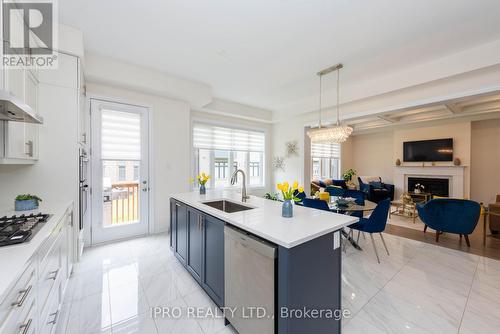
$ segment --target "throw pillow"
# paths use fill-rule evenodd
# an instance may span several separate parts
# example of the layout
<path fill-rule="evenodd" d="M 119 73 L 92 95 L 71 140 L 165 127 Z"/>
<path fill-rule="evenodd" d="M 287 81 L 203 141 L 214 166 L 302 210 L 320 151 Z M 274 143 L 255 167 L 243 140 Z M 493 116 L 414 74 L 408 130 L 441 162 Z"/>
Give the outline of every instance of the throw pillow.
<path fill-rule="evenodd" d="M 374 189 L 383 189 L 383 185 L 382 182 L 379 182 L 373 181 L 369 183 Z"/>

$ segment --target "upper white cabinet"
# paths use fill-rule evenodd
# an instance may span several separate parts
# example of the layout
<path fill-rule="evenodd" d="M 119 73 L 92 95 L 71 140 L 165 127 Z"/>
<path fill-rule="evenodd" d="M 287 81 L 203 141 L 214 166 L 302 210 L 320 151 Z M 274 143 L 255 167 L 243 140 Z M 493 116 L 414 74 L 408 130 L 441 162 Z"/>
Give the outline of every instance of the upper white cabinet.
<path fill-rule="evenodd" d="M 50 120 L 50 110 L 40 110 L 40 85 L 47 85 L 55 87 L 69 88 L 79 93 L 79 104 L 78 109 L 84 109 L 85 99 L 83 95 L 83 78 L 79 69 L 79 58 L 69 55 L 58 53 L 58 67 L 54 69 L 8 69 L 1 72 L 3 76 L 1 81 L 4 89 L 28 105 L 36 112 L 46 117 L 46 121 Z M 39 159 L 39 129 L 45 125 L 8 121 L 0 121 L 0 164 L 33 164 Z M 79 114 L 79 143 L 86 145 L 88 121 L 85 114 Z M 50 98 L 56 99 L 61 97 L 54 96 Z"/>
<path fill-rule="evenodd" d="M 38 129 L 40 125 L 29 123 L 6 121 L 2 121 L 0 125 L 0 136 L 2 136 L 3 149 L 0 149 L 0 163 L 15 164 L 25 164 L 34 163 L 38 158 Z M 36 76 L 37 72 L 25 69 L 9 69 L 3 71 L 4 75 L 3 81 L 4 83 L 4 89 L 31 107 L 36 112 L 38 112 L 38 90 L 39 82 Z"/>

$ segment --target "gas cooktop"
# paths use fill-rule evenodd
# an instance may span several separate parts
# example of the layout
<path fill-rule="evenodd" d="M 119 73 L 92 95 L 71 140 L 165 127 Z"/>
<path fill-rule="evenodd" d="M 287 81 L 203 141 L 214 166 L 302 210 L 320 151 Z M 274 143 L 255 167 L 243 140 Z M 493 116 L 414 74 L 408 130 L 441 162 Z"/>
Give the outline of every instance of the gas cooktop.
<path fill-rule="evenodd" d="M 0 218 L 0 247 L 27 242 L 40 230 L 50 217 L 50 215 L 48 214 L 37 213 L 39 214 L 30 214 L 28 215 L 22 214 L 18 216 L 16 215 L 9 217 L 5 216 Z"/>

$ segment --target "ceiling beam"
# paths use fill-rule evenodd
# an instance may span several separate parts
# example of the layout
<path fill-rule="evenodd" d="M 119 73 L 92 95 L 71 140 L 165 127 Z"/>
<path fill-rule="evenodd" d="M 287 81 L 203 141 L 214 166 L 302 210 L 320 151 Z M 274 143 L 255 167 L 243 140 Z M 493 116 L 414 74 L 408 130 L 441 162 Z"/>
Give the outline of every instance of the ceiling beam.
<path fill-rule="evenodd" d="M 386 121 L 390 123 L 395 123 L 399 121 L 397 120 L 385 115 L 378 115 L 377 117 L 382 120 Z"/>
<path fill-rule="evenodd" d="M 460 107 L 453 103 L 446 103 L 445 105 L 446 109 L 452 113 L 453 114 L 458 114 L 462 112 L 462 109 Z"/>

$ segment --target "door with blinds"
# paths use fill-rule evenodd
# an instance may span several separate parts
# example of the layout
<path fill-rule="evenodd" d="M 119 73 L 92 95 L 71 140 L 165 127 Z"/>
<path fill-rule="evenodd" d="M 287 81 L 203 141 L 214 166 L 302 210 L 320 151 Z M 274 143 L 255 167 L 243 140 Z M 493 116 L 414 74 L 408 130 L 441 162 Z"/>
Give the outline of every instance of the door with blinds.
<path fill-rule="evenodd" d="M 91 155 L 92 161 L 92 225 L 91 235 L 93 244 L 147 234 L 148 230 L 149 202 L 149 173 L 148 134 L 149 124 L 147 108 L 92 99 L 91 103 L 92 147 Z"/>

